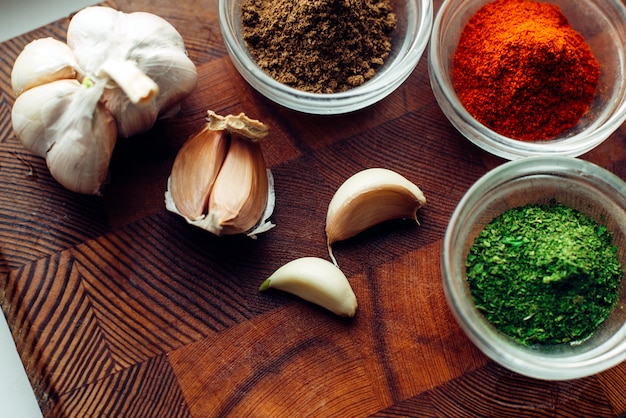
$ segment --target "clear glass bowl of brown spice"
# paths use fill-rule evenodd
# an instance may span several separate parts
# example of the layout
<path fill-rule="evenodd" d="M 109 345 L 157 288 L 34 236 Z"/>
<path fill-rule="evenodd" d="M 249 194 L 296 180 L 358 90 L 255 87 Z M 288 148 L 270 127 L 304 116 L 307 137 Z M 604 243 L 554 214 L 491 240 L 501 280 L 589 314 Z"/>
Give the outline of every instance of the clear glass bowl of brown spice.
<path fill-rule="evenodd" d="M 374 104 L 389 95 L 405 81 L 416 67 L 427 45 L 432 27 L 433 11 L 432 0 L 396 0 L 348 2 L 321 0 L 219 0 L 219 21 L 227 49 L 233 63 L 243 78 L 256 90 L 269 99 L 288 108 L 310 114 L 328 115 L 352 112 Z"/>
<path fill-rule="evenodd" d="M 535 156 L 509 161 L 485 174 L 466 193 L 452 214 L 443 240 L 441 264 L 444 290 L 449 307 L 466 335 L 486 355 L 504 367 L 523 375 L 545 380 L 569 380 L 597 374 L 626 360 L 626 278 L 622 276 L 626 267 L 626 183 L 611 172 L 582 159 L 563 156 Z M 580 218 L 573 216 L 573 209 L 596 224 L 592 234 L 584 234 L 590 229 L 582 229 Z M 526 209 L 529 205 L 552 205 L 554 216 L 542 217 L 536 209 Z M 559 282 L 547 273 L 555 271 L 565 272 Z M 593 246 L 596 237 L 603 237 L 602 246 Z M 491 222 L 497 218 L 510 221 L 497 224 Z M 515 217 L 502 218 L 505 213 L 515 213 Z M 621 264 L 621 270 L 604 266 Z"/>
<path fill-rule="evenodd" d="M 543 155 L 580 156 L 603 142 L 626 120 L 626 80 L 623 70 L 626 66 L 626 8 L 619 0 L 548 0 L 540 2 L 524 0 L 445 0 L 434 21 L 429 50 L 429 72 L 432 89 L 442 110 L 454 127 L 469 140 L 486 151 L 506 159 Z"/>

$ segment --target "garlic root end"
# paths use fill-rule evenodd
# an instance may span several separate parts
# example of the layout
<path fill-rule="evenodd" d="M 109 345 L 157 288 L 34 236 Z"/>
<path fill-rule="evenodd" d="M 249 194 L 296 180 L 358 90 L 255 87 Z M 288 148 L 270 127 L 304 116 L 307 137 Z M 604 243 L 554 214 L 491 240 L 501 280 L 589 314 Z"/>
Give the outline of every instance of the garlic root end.
<path fill-rule="evenodd" d="M 332 247 L 332 243 L 329 241 L 327 241 L 327 247 L 329 255 L 330 258 L 333 264 L 339 268 L 338 263 L 333 253 Z"/>
<path fill-rule="evenodd" d="M 268 278 L 269 279 L 264 280 L 260 287 L 259 286 L 259 291 L 262 292 L 267 290 L 271 287 L 270 282 L 272 281 Z"/>

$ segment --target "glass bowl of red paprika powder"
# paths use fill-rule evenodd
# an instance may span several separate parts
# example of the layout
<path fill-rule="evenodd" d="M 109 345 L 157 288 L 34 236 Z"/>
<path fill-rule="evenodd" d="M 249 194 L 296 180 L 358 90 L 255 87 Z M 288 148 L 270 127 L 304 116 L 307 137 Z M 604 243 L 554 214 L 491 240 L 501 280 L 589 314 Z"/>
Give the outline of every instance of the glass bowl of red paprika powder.
<path fill-rule="evenodd" d="M 580 156 L 603 142 L 626 120 L 626 79 L 622 71 L 626 66 L 626 8 L 619 0 L 548 0 L 539 2 L 527 0 L 445 0 L 434 21 L 429 52 L 429 73 L 433 92 L 444 114 L 460 133 L 482 149 L 506 159 L 543 155 Z"/>
<path fill-rule="evenodd" d="M 283 106 L 303 113 L 325 115 L 342 114 L 362 109 L 383 99 L 399 87 L 409 76 L 418 64 L 430 37 L 433 17 L 432 0 L 385 0 L 381 2 L 358 2 L 354 3 L 334 2 L 312 2 L 308 0 L 273 0 L 251 3 L 246 0 L 219 0 L 218 10 L 220 26 L 227 50 L 234 65 L 242 77 L 256 90 L 269 99 Z M 295 71 L 277 70 L 281 77 L 274 77 L 260 66 L 244 37 L 243 4 L 248 7 L 247 18 L 256 23 L 262 20 L 269 30 L 263 31 L 265 39 L 258 44 L 271 44 L 268 48 L 273 54 L 262 64 L 275 68 L 289 67 Z M 395 27 L 389 37 L 391 45 L 387 56 L 381 59 L 381 55 L 372 55 L 372 60 L 360 59 L 359 55 L 368 55 L 374 48 L 368 46 L 378 38 L 359 40 L 358 36 L 371 36 L 379 31 L 380 22 L 375 22 L 372 17 L 383 4 L 390 6 L 390 10 L 395 16 Z M 303 78 L 292 76 L 296 71 L 312 77 L 319 73 L 323 76 L 329 73 L 336 74 L 329 82 L 324 84 L 325 91 L 304 90 L 293 85 Z M 360 81 L 358 76 L 345 81 L 342 75 L 351 73 L 348 64 L 339 51 L 345 51 L 345 55 L 356 55 L 354 59 L 362 61 L 361 65 L 371 65 L 371 70 Z M 319 65 L 313 57 L 332 55 L 332 49 L 338 57 L 340 65 L 336 65 L 328 59 L 323 60 L 325 65 Z M 321 44 L 319 50 L 304 48 L 298 43 L 305 37 Z M 340 83 L 354 85 L 345 90 L 335 91 L 328 87 L 335 79 Z M 343 30 L 353 28 L 341 39 L 334 39 L 340 31 L 332 31 L 333 26 L 341 26 Z M 361 15 L 373 24 L 357 30 Z M 336 7 L 368 8 L 367 12 L 352 10 L 336 11 Z M 351 45 L 362 50 L 361 54 L 353 54 Z M 330 34 L 326 40 L 325 31 L 330 25 Z M 292 27 L 307 24 L 306 28 Z M 323 16 L 333 16 L 333 21 Z M 281 32 L 292 34 L 290 38 Z M 303 31 L 300 36 L 292 35 Z M 272 8 L 273 12 L 265 9 Z"/>
<path fill-rule="evenodd" d="M 563 156 L 534 156 L 510 161 L 488 172 L 467 191 L 452 214 L 443 240 L 441 264 L 445 296 L 452 312 L 469 339 L 490 358 L 512 371 L 542 380 L 569 380 L 597 374 L 626 360 L 626 280 L 623 276 L 626 268 L 626 183 L 611 172 L 585 160 Z M 553 210 L 550 216 L 542 215 L 536 205 Z M 602 242 L 602 252 L 590 243 Z M 556 279 L 555 271 L 564 273 Z"/>

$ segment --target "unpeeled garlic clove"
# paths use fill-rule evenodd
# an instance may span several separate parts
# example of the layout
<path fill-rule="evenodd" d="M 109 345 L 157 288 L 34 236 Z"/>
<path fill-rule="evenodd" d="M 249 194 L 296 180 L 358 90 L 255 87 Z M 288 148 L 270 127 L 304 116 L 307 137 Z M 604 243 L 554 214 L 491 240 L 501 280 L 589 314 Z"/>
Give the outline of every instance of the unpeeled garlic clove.
<path fill-rule="evenodd" d="M 179 213 L 185 217 L 195 221 L 205 217 L 208 205 L 209 196 L 218 173 L 226 157 L 229 145 L 229 138 L 226 132 L 211 130 L 206 127 L 186 141 L 179 152 L 173 166 L 171 175 L 169 188 L 172 199 Z"/>
<path fill-rule="evenodd" d="M 344 273 L 335 265 L 326 260 L 315 257 L 304 257 L 291 261 L 279 268 L 264 281 L 258 290 L 263 291 L 272 288 L 288 292 L 308 301 L 316 304 L 338 315 L 351 317 L 355 315 L 357 307 L 357 299 Z"/>
<path fill-rule="evenodd" d="M 230 235 L 243 233 L 252 229 L 257 223 L 261 217 L 267 204 L 269 184 L 266 165 L 260 144 L 251 142 L 237 134 L 232 134 L 229 149 L 223 164 L 216 179 L 210 196 L 206 226 L 209 231 L 217 235 Z"/>
<path fill-rule="evenodd" d="M 59 136 L 46 155 L 46 163 L 51 174 L 59 183 L 69 190 L 79 193 L 88 194 L 99 194 L 106 180 L 109 165 L 116 142 L 117 137 L 115 120 L 101 102 L 97 104 L 91 118 L 86 117 L 75 125 L 75 129 L 70 130 Z"/>
<path fill-rule="evenodd" d="M 394 219 L 411 218 L 417 222 L 416 211 L 426 203 L 426 198 L 420 189 L 405 177 L 394 171 L 382 168 L 370 168 L 357 173 L 349 178 L 339 187 L 329 203 L 326 220 L 326 231 L 328 250 L 331 258 L 336 265 L 336 260 L 332 252 L 332 244 L 352 237 L 369 228 L 382 222 Z"/>
<path fill-rule="evenodd" d="M 76 93 L 82 87 L 77 80 L 70 80 L 64 79 L 37 86 L 27 90 L 18 96 L 12 108 L 12 124 L 14 132 L 25 148 L 40 157 L 45 158 L 47 152 L 56 140 L 56 135 L 49 128 L 64 116 Z"/>
<path fill-rule="evenodd" d="M 50 173 L 61 185 L 74 192 L 86 194 L 98 194 L 105 181 L 109 163 L 117 138 L 116 123 L 111 114 L 100 101 L 105 83 L 94 83 L 87 79 L 81 84 L 74 80 L 63 79 L 44 84 L 27 90 L 16 99 L 12 111 L 12 120 L 14 132 L 25 147 L 40 157 L 45 157 Z"/>
<path fill-rule="evenodd" d="M 230 235 L 244 233 L 254 238 L 258 234 L 271 229 L 274 225 L 268 220 L 273 212 L 275 200 L 272 175 L 266 166 L 259 139 L 267 134 L 267 128 L 260 122 L 253 120 L 242 114 L 235 116 L 220 117 L 209 111 L 208 124 L 184 145 L 176 156 L 165 197 L 166 208 L 184 217 L 188 223 L 219 235 Z M 220 119 L 216 125 L 210 121 Z"/>
<path fill-rule="evenodd" d="M 53 38 L 42 38 L 33 41 L 26 45 L 15 60 L 11 74 L 12 89 L 16 97 L 31 88 L 46 84 L 50 82 L 65 79 L 70 80 L 77 79 L 79 75 L 78 65 L 71 50 L 65 43 Z"/>

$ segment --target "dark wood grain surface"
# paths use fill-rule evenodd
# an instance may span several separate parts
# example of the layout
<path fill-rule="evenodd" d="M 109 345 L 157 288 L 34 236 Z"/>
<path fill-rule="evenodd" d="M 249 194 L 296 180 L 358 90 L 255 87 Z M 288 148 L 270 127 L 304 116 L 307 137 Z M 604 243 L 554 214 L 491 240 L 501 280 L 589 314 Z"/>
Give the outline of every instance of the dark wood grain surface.
<path fill-rule="evenodd" d="M 303 115 L 275 105 L 251 89 L 238 74 L 227 55 L 219 29 L 216 1 L 112 0 L 104 4 L 126 11 L 148 11 L 166 18 L 180 31 L 199 73 L 199 85 L 174 119 L 159 121 L 149 133 L 118 142 L 110 169 L 110 181 L 100 197 L 82 196 L 64 190 L 50 176 L 43 160 L 25 150 L 12 132 L 10 71 L 17 55 L 30 40 L 50 36 L 64 40 L 68 18 L 0 44 L 0 304 L 45 417 L 255 417 L 554 416 L 614 417 L 626 413 L 626 363 L 592 377 L 566 382 L 539 381 L 515 374 L 490 361 L 471 343 L 453 319 L 444 299 L 439 262 L 443 235 L 452 211 L 470 185 L 488 170 L 504 162 L 471 145 L 448 122 L 435 101 L 429 84 L 426 57 L 398 90 L 377 105 L 349 115 L 329 117 Z M 222 114 L 244 112 L 271 127 L 263 149 L 276 183 L 277 204 L 272 220 L 278 226 L 254 240 L 242 236 L 219 238 L 192 227 L 165 209 L 163 196 L 175 154 L 187 138 L 202 127 L 207 108 Z M 260 294 L 257 287 L 274 269 L 295 258 L 309 255 L 327 258 L 324 230 L 326 208 L 335 189 L 352 173 L 373 166 L 389 167 L 414 181 L 426 194 L 429 204 L 418 212 L 421 225 L 394 220 L 336 246 L 335 255 L 357 294 L 359 309 L 354 319 L 343 319 L 280 291 Z M 602 145 L 583 156 L 626 179 L 626 133 L 622 127 Z"/>

